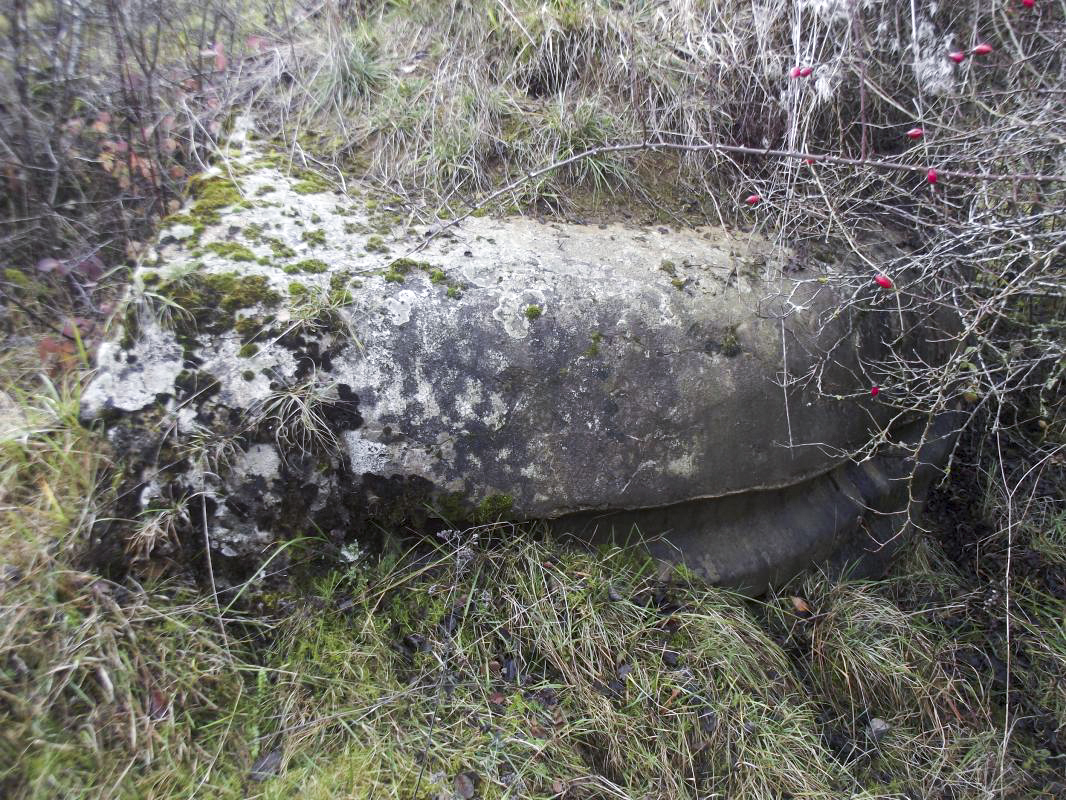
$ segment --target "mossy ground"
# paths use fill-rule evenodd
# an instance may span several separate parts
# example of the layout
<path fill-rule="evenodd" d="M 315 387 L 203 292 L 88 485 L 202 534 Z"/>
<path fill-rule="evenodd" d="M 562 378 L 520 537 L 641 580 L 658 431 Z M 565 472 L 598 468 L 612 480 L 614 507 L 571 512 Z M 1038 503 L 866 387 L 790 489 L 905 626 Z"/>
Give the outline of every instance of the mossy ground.
<path fill-rule="evenodd" d="M 481 504 L 482 526 L 391 547 L 289 582 L 274 577 L 221 592 L 217 609 L 209 593 L 142 557 L 154 548 L 187 548 L 185 564 L 203 560 L 194 543 L 168 540 L 197 511 L 195 500 L 153 510 L 129 529 L 129 575 L 105 580 L 83 560 L 86 533 L 111 491 L 100 437 L 77 424 L 78 372 L 41 384 L 31 351 L 4 355 L 4 393 L 17 401 L 25 433 L 3 439 L 0 602 L 0 789 L 9 797 L 414 797 L 562 797 L 963 797 L 1051 797 L 1056 790 L 1066 695 L 1060 580 L 1066 569 L 1066 524 L 1060 518 L 1014 542 L 1040 566 L 1013 579 L 1012 691 L 1026 691 L 1025 714 L 1014 711 L 1003 751 L 1005 684 L 990 665 L 1005 662 L 1000 605 L 987 580 L 946 554 L 937 536 L 919 536 L 884 581 L 804 579 L 758 602 L 705 586 L 682 568 L 666 574 L 634 549 L 582 550 L 498 520 L 509 511 L 509 497 L 494 495 Z M 275 566 L 319 558 L 325 543 L 306 538 L 284 545 Z M 986 541 L 984 570 L 997 544 Z"/>

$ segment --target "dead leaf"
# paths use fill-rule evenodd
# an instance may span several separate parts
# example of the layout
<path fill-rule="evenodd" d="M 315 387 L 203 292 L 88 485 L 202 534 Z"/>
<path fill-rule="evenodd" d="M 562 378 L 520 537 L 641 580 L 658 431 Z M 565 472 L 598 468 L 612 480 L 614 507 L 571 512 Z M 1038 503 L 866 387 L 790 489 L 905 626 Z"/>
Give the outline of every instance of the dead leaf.
<path fill-rule="evenodd" d="M 806 600 L 797 596 L 792 596 L 790 599 L 795 612 L 800 615 L 809 616 L 813 614 L 813 612 Z"/>
<path fill-rule="evenodd" d="M 68 339 L 50 336 L 46 336 L 39 340 L 37 344 L 38 355 L 42 365 L 49 369 L 57 369 L 63 372 L 68 372 L 78 367 L 79 361 L 76 344 Z"/>
<path fill-rule="evenodd" d="M 228 61 L 224 53 L 224 47 L 222 42 L 216 42 L 214 50 L 214 64 L 216 71 L 225 71 Z"/>
<path fill-rule="evenodd" d="M 148 717 L 153 720 L 159 720 L 163 719 L 168 715 L 169 709 L 169 701 L 165 694 L 157 688 L 153 688 L 149 691 L 148 706 Z"/>
<path fill-rule="evenodd" d="M 106 133 L 109 129 L 111 121 L 111 116 L 109 112 L 103 111 L 97 117 L 90 127 L 94 131 L 100 133 Z"/>

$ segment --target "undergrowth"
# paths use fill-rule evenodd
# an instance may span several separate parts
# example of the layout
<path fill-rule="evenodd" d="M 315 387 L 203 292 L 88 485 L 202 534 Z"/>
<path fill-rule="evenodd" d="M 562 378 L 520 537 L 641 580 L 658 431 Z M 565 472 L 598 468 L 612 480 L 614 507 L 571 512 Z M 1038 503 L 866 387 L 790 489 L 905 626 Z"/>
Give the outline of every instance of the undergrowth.
<path fill-rule="evenodd" d="M 1053 474 L 1061 475 L 1063 446 L 1062 179 L 1062 82 L 1062 8 L 1049 3 L 1025 17 L 1019 4 L 943 3 L 918 10 L 885 3 L 422 2 L 316 3 L 313 13 L 286 3 L 194 4 L 5 3 L 1 22 L 5 213 L 0 415 L 0 795 L 20 798 L 161 797 L 1019 797 L 1061 796 L 1066 715 L 1066 523 Z M 179 205 L 185 175 L 226 156 L 216 141 L 235 112 L 251 109 L 310 194 L 353 171 L 391 188 L 427 221 L 461 211 L 510 181 L 496 211 L 584 213 L 582 205 L 640 196 L 673 224 L 686 215 L 769 234 L 791 249 L 842 241 L 869 266 L 835 286 L 860 311 L 930 323 L 947 307 L 962 321 L 941 331 L 955 350 L 944 368 L 914 361 L 900 348 L 855 376 L 895 412 L 964 410 L 973 456 L 957 460 L 942 510 L 884 581 L 804 578 L 759 602 L 704 586 L 681 569 L 666 577 L 634 551 L 582 552 L 534 532 L 489 525 L 276 588 L 270 579 L 205 595 L 187 563 L 159 565 L 160 546 L 197 508 L 185 498 L 139 522 L 128 549 L 133 571 L 120 583 L 99 577 L 82 556 L 121 481 L 102 436 L 77 424 L 78 395 L 115 288 L 106 278 L 137 258 L 142 234 Z M 280 390 L 261 411 L 280 440 L 307 446 L 323 402 L 297 387 Z M 888 226 L 918 237 L 888 261 L 863 244 Z M 334 297 L 312 298 L 293 325 L 324 326 Z M 709 144 L 791 152 L 783 159 L 700 147 Z M 892 295 L 868 293 L 875 271 L 892 274 Z M 798 64 L 811 65 L 810 81 L 787 77 Z M 987 39 L 996 46 L 979 60 L 972 46 Z M 861 161 L 804 163 L 807 155 Z"/>
<path fill-rule="evenodd" d="M 601 797 L 1029 797 L 1052 791 L 1061 753 L 1047 750 L 1047 732 L 1028 727 L 1004 738 L 1002 707 L 1007 690 L 973 656 L 987 645 L 959 631 L 974 622 L 975 588 L 932 538 L 923 538 L 884 582 L 807 577 L 759 602 L 704 585 L 681 567 L 666 575 L 636 549 L 590 551 L 512 525 L 490 524 L 304 577 L 302 585 L 278 589 L 260 581 L 222 591 L 217 606 L 188 583 L 142 569 L 118 584 L 92 574 L 78 556 L 107 488 L 97 481 L 107 463 L 102 440 L 77 424 L 78 373 L 55 378 L 39 375 L 31 352 L 6 356 L 4 398 L 19 414 L 3 436 L 0 604 L 0 786 L 8 797 Z M 1062 602 L 1028 580 L 1017 589 L 1016 627 L 1027 661 L 1014 663 L 1014 681 L 1027 690 L 1027 702 L 1061 731 L 1064 720 Z M 1063 522 L 1054 517 L 1031 540 L 1051 565 L 1063 565 Z"/>

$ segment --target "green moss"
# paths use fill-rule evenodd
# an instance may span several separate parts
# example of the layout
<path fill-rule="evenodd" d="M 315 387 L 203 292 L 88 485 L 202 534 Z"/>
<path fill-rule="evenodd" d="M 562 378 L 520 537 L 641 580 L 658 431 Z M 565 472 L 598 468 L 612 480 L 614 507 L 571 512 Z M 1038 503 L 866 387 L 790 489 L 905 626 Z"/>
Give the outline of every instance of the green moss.
<path fill-rule="evenodd" d="M 241 317 L 235 321 L 234 328 L 235 332 L 240 335 L 243 341 L 246 343 L 262 335 L 270 323 L 274 320 L 274 316 L 264 317 L 254 314 Z"/>
<path fill-rule="evenodd" d="M 261 240 L 264 230 L 264 226 L 258 223 L 251 223 L 243 229 L 242 234 L 245 238 L 254 243 Z"/>
<path fill-rule="evenodd" d="M 354 288 L 360 288 L 362 285 L 362 281 L 352 279 L 350 273 L 341 271 L 333 273 L 330 277 L 329 284 L 329 293 L 328 298 L 331 304 L 336 305 L 346 305 L 352 302 L 354 298 L 350 290 Z"/>
<path fill-rule="evenodd" d="M 531 305 L 526 307 L 523 313 L 530 322 L 534 321 L 542 316 L 543 312 L 542 308 L 537 305 Z"/>
<path fill-rule="evenodd" d="M 276 237 L 263 237 L 263 242 L 269 245 L 275 257 L 281 259 L 287 259 L 296 257 L 296 253 L 293 249 Z"/>
<path fill-rule="evenodd" d="M 320 229 L 314 229 L 310 230 L 304 231 L 301 234 L 301 239 L 312 247 L 324 246 L 326 242 L 326 235 L 324 230 Z"/>
<path fill-rule="evenodd" d="M 677 278 L 671 279 L 671 285 L 675 288 L 679 290 L 683 289 L 686 283 L 686 279 Z"/>
<path fill-rule="evenodd" d="M 288 288 L 289 294 L 294 297 L 302 297 L 307 295 L 309 291 L 307 286 L 299 282 L 294 282 L 289 283 Z"/>
<path fill-rule="evenodd" d="M 431 271 L 429 277 L 431 282 L 436 284 L 444 283 L 446 280 L 446 276 L 442 269 L 437 268 Z"/>
<path fill-rule="evenodd" d="M 217 176 L 198 180 L 193 182 L 193 195 L 196 201 L 192 211 L 193 216 L 199 221 L 206 224 L 214 224 L 220 220 L 219 211 L 224 208 L 233 207 L 248 207 L 236 185 L 229 179 Z"/>
<path fill-rule="evenodd" d="M 241 347 L 238 352 L 238 356 L 242 358 L 249 358 L 257 354 L 259 350 L 258 344 L 254 343 L 248 343 Z"/>
<path fill-rule="evenodd" d="M 338 306 L 348 305 L 354 301 L 354 295 L 347 289 L 332 289 L 328 295 L 329 305 Z"/>
<path fill-rule="evenodd" d="M 317 213 L 312 213 L 310 220 L 312 224 L 318 224 L 322 222 L 321 216 Z"/>
<path fill-rule="evenodd" d="M 463 295 L 459 287 L 453 285 L 448 288 L 446 295 L 449 299 L 458 299 Z"/>
<path fill-rule="evenodd" d="M 254 275 L 240 275 L 234 272 L 209 274 L 197 273 L 160 285 L 158 292 L 186 310 L 189 314 L 176 317 L 176 330 L 180 336 L 187 337 L 200 330 L 212 333 L 220 333 L 233 329 L 236 323 L 236 311 L 260 305 L 270 307 L 277 305 L 282 297 L 271 288 L 267 277 Z"/>
<path fill-rule="evenodd" d="M 148 287 L 156 285 L 161 281 L 161 277 L 159 273 L 154 271 L 146 271 L 141 274 L 141 280 L 144 286 L 150 286 Z"/>
<path fill-rule="evenodd" d="M 276 187 L 271 184 L 266 184 L 258 188 L 255 193 L 257 196 L 261 197 L 276 191 Z"/>
<path fill-rule="evenodd" d="M 224 291 L 220 305 L 224 310 L 233 311 L 258 305 L 270 307 L 277 305 L 282 299 L 279 293 L 272 289 L 266 276 L 256 275 L 234 278 L 228 291 Z"/>
<path fill-rule="evenodd" d="M 370 232 L 370 229 L 365 225 L 361 223 L 351 222 L 344 222 L 343 229 L 345 233 L 350 235 L 365 234 Z"/>
<path fill-rule="evenodd" d="M 255 161 L 252 168 L 259 170 L 284 167 L 288 162 L 287 156 L 277 152 L 273 152 L 265 154 Z"/>
<path fill-rule="evenodd" d="M 507 518 L 510 513 L 514 503 L 514 497 L 509 494 L 490 494 L 482 500 L 472 512 L 471 519 L 475 524 L 486 524 Z"/>
<path fill-rule="evenodd" d="M 396 259 L 389 264 L 387 270 L 383 274 L 386 282 L 403 283 L 406 277 L 412 269 L 426 267 L 430 266 L 424 262 L 419 262 L 407 257 Z"/>
<path fill-rule="evenodd" d="M 229 260 L 243 262 L 251 262 L 256 261 L 256 256 L 249 248 L 244 245 L 234 242 L 212 242 L 204 246 L 207 250 Z"/>
<path fill-rule="evenodd" d="M 255 380 L 255 372 L 252 370 L 246 370 L 242 372 L 242 379 L 248 382 Z"/>
<path fill-rule="evenodd" d="M 289 274 L 305 273 L 314 274 L 320 274 L 325 272 L 329 269 L 328 264 L 319 259 L 305 259 L 293 264 L 287 265 L 283 267 L 283 271 Z"/>
<path fill-rule="evenodd" d="M 373 252 L 385 254 L 389 252 L 389 248 L 385 243 L 382 237 L 378 235 L 373 235 L 368 238 L 364 246 L 367 252 Z"/>
<path fill-rule="evenodd" d="M 431 265 L 427 262 L 414 260 L 408 257 L 402 257 L 392 261 L 389 265 L 390 270 L 401 272 L 406 274 L 412 269 L 429 269 Z"/>
<path fill-rule="evenodd" d="M 185 225 L 190 226 L 193 230 L 193 235 L 185 240 L 193 244 L 196 244 L 206 227 L 203 221 L 189 214 L 179 213 L 173 214 L 163 219 L 160 225 L 161 230 L 180 225 Z"/>
<path fill-rule="evenodd" d="M 596 357 L 600 352 L 600 345 L 603 339 L 603 334 L 597 331 L 592 334 L 590 338 L 590 346 L 584 351 L 583 355 L 589 358 Z"/>
<path fill-rule="evenodd" d="M 300 174 L 300 180 L 293 184 L 292 189 L 297 193 L 303 195 L 328 192 L 333 188 L 330 182 L 316 173 L 305 171 Z"/>
<path fill-rule="evenodd" d="M 731 358 L 740 354 L 741 350 L 738 338 L 734 329 L 730 329 L 725 335 L 722 340 L 721 347 L 722 354 Z"/>

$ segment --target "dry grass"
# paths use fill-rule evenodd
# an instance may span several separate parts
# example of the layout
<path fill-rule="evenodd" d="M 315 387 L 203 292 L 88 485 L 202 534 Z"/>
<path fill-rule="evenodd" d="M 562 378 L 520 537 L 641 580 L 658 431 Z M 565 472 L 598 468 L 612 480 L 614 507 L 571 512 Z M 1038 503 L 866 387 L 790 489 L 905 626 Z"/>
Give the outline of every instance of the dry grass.
<path fill-rule="evenodd" d="M 231 109 L 248 101 L 297 166 L 335 175 L 355 169 L 381 182 L 427 218 L 452 214 L 519 176 L 589 150 L 592 154 L 515 186 L 502 209 L 584 214 L 621 196 L 645 200 L 664 223 L 702 218 L 762 231 L 791 247 L 849 246 L 864 266 L 837 285 L 851 309 L 885 319 L 886 355 L 860 366 L 855 393 L 882 386 L 881 400 L 898 415 L 963 408 L 978 442 L 988 535 L 972 543 L 980 559 L 950 558 L 925 536 L 883 583 L 812 578 L 758 604 L 673 574 L 665 585 L 635 552 L 578 553 L 524 532 L 492 526 L 279 591 L 268 580 L 228 589 L 217 606 L 188 583 L 154 581 L 137 571 L 118 583 L 96 576 L 79 557 L 110 496 L 104 441 L 76 423 L 83 367 L 43 380 L 38 357 L 18 342 L 2 356 L 3 414 L 17 419 L 0 441 L 0 793 L 14 797 L 408 797 L 418 795 L 502 797 L 1035 797 L 1061 790 L 1066 661 L 1060 576 L 1065 552 L 1060 486 L 1064 412 L 1062 181 L 966 179 L 965 173 L 1062 174 L 1062 9 L 1045 3 L 1031 15 L 1012 4 L 942 3 L 928 20 L 895 3 L 581 2 L 574 0 L 416 1 L 315 5 L 315 13 L 253 3 L 184 26 L 203 81 L 185 94 L 151 93 L 160 71 L 129 54 L 126 67 L 71 83 L 3 70 L 5 154 L 17 166 L 3 244 L 21 266 L 4 274 L 3 293 L 37 318 L 5 316 L 7 334 L 61 319 L 57 309 L 97 318 L 107 291 L 77 264 L 106 241 L 109 267 L 121 265 L 132 207 L 148 222 L 178 187 L 146 176 L 100 181 L 102 137 L 72 101 L 117 111 L 109 136 L 131 122 L 131 95 L 156 128 L 176 112 L 177 151 L 152 150 L 194 172 Z M 43 24 L 18 49 L 7 4 L 4 63 L 71 69 L 79 29 L 92 35 L 82 57 L 110 54 L 136 30 L 93 17 L 52 43 Z M 289 443 L 305 447 L 322 431 L 318 398 L 296 388 L 265 409 Z M 867 165 L 768 158 L 704 147 L 721 144 L 937 168 L 944 176 L 934 190 L 916 173 Z M 185 511 L 179 503 L 138 520 L 131 560 L 169 538 Z M 944 335 L 949 359 L 930 365 L 909 350 L 896 320 Z M 889 257 L 864 245 L 886 226 L 910 232 L 904 254 Z M 995 52 L 954 67 L 944 54 L 988 39 Z M 53 253 L 77 269 L 31 276 L 34 260 Z M 228 456 L 205 439 L 194 453 L 211 470 Z M 151 31 L 171 31 L 191 11 L 176 3 Z M 228 67 L 211 70 L 210 37 L 227 41 Z M 892 276 L 897 291 L 879 294 L 869 280 L 878 270 Z M 71 90 L 63 104 L 33 104 L 56 86 Z M 670 151 L 600 149 L 646 142 L 672 146 Z M 241 49 L 247 32 L 265 33 L 270 46 Z M 815 68 L 809 81 L 786 77 L 796 63 Z M 85 117 L 69 142 L 62 127 L 71 115 Z M 913 144 L 901 134 L 918 123 L 927 134 Z M 750 210 L 741 200 L 754 191 L 765 199 Z M 108 213 L 82 213 L 106 196 Z M 93 4 L 55 4 L 81 14 Z"/>
<path fill-rule="evenodd" d="M 1001 752 L 996 690 L 959 655 L 966 645 L 944 621 L 969 603 L 961 578 L 951 578 L 943 554 L 928 540 L 885 582 L 833 581 L 814 577 L 760 603 L 700 584 L 682 571 L 666 577 L 636 550 L 581 551 L 506 524 L 450 533 L 401 555 L 364 560 L 278 594 L 257 583 L 231 588 L 218 609 L 201 594 L 173 583 L 104 580 L 78 567 L 77 552 L 95 514 L 100 441 L 75 423 L 78 382 L 71 377 L 48 384 L 41 403 L 21 402 L 33 424 L 4 442 L 3 575 L 0 587 L 0 743 L 4 754 L 0 785 L 10 797 L 288 797 L 439 796 L 614 798 L 683 797 L 964 797 L 1030 796 L 1049 781 L 1047 758 L 1027 737 L 1017 737 Z M 1061 685 L 1036 676 L 1062 659 L 1062 642 L 1043 627 L 1062 606 L 1033 594 L 1023 612 L 1044 634 L 1033 644 L 1032 676 L 1044 690 L 1030 701 L 1061 710 Z M 5 392 L 38 385 L 27 360 L 8 360 Z M 293 564 L 314 553 L 305 542 L 289 549 Z M 1039 541 L 1053 552 L 1061 530 L 1053 525 Z M 164 530 L 169 509 L 155 523 Z"/>

